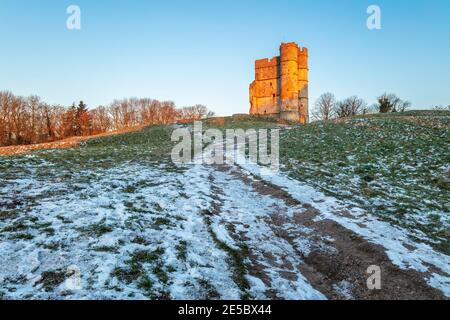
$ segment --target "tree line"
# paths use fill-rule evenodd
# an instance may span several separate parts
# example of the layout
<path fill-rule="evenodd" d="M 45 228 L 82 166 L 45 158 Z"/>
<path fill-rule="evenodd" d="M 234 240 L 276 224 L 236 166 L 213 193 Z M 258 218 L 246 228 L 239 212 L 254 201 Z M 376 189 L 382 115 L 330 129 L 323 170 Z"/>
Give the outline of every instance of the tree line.
<path fill-rule="evenodd" d="M 109 132 L 142 125 L 165 124 L 171 124 L 179 122 L 190 122 L 214 115 L 203 105 L 197 105 L 178 108 L 173 101 L 160 101 L 148 98 L 132 98 L 116 100 L 107 106 L 101 106 L 91 109 L 82 101 L 68 107 L 47 104 L 39 97 L 34 95 L 27 97 L 17 96 L 8 91 L 0 91 L 0 146 L 41 143 L 54 141 L 75 136 L 84 136 Z"/>
<path fill-rule="evenodd" d="M 332 93 L 324 93 L 319 97 L 315 103 L 312 115 L 315 120 L 328 120 L 338 118 L 343 118 L 371 113 L 379 113 L 402 112 L 411 107 L 411 103 L 401 99 L 396 94 L 388 94 L 386 93 L 378 97 L 377 96 L 377 101 L 374 105 L 370 106 L 361 98 L 357 96 L 352 96 L 342 100 L 338 101 Z"/>

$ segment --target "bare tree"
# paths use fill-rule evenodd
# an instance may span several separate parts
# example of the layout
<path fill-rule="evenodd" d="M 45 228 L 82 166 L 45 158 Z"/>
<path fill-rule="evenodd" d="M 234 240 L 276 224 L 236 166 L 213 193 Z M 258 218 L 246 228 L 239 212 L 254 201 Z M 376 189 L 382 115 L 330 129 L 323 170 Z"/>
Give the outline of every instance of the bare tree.
<path fill-rule="evenodd" d="M 206 106 L 200 104 L 196 104 L 198 105 L 184 107 L 179 110 L 178 120 L 182 122 L 189 122 L 196 121 L 202 119 L 206 117 L 211 117 L 215 114 L 208 110 Z"/>
<path fill-rule="evenodd" d="M 0 92 L 0 145 L 8 145 L 11 141 L 11 113 L 10 109 L 11 103 L 13 96 L 11 92 L 6 91 L 4 92 Z"/>
<path fill-rule="evenodd" d="M 338 101 L 336 105 L 336 114 L 338 118 L 343 118 L 350 117 L 351 115 L 350 109 L 348 104 L 345 103 L 345 101 Z"/>
<path fill-rule="evenodd" d="M 363 99 L 356 96 L 351 96 L 345 100 L 345 103 L 349 105 L 349 109 L 352 117 L 353 116 L 360 114 L 364 114 L 362 113 L 366 110 L 367 104 Z"/>
<path fill-rule="evenodd" d="M 109 131 L 112 129 L 112 121 L 109 115 L 108 109 L 106 107 L 100 106 L 90 111 L 92 128 L 93 134 L 97 134 Z"/>
<path fill-rule="evenodd" d="M 351 96 L 351 97 L 345 99 L 345 100 L 341 101 L 336 104 L 336 113 L 339 118 L 342 118 L 349 117 L 361 114 L 367 113 L 368 111 L 367 103 L 362 99 L 356 96 Z"/>
<path fill-rule="evenodd" d="M 165 101 L 161 103 L 161 124 L 167 124 L 174 123 L 176 120 L 178 112 L 176 109 L 175 104 L 173 101 Z"/>
<path fill-rule="evenodd" d="M 450 105 L 449 105 L 446 107 L 441 105 L 437 105 L 433 107 L 433 110 L 440 111 L 445 110 L 450 111 Z"/>
<path fill-rule="evenodd" d="M 315 105 L 315 109 L 313 112 L 313 117 L 317 120 L 329 120 L 333 118 L 335 114 L 336 101 L 335 96 L 331 93 L 324 93 L 316 100 Z"/>

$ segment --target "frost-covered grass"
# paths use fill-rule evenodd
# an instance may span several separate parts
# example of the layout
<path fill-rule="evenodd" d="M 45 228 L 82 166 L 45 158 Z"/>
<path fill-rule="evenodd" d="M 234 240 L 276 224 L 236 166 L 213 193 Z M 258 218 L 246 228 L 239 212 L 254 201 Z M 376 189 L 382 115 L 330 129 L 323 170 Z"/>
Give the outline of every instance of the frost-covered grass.
<path fill-rule="evenodd" d="M 428 272 L 427 282 L 449 295 L 447 256 L 435 252 L 427 246 L 415 246 L 403 231 L 391 228 L 391 224 L 408 228 L 420 240 L 431 244 L 448 254 L 448 199 L 449 127 L 448 114 L 439 113 L 405 118 L 375 116 L 338 123 L 315 124 L 283 131 L 281 147 L 283 169 L 298 182 L 278 174 L 267 181 L 288 191 L 299 204 L 293 204 L 270 194 L 262 194 L 251 183 L 257 174 L 233 167 L 220 170 L 216 167 L 204 165 L 175 166 L 170 159 L 172 126 L 155 126 L 136 132 L 87 141 L 77 148 L 40 151 L 26 155 L 0 158 L 0 299 L 253 299 L 321 299 L 325 298 L 301 272 L 302 258 L 319 246 L 333 253 L 332 239 L 317 239 L 311 235 L 312 231 L 292 222 L 294 216 L 306 210 L 301 204 L 309 204 L 320 210 L 320 218 L 334 220 L 379 245 L 385 245 L 389 258 L 402 268 Z M 222 128 L 272 128 L 278 125 L 268 120 L 226 118 Z M 354 210 L 362 216 L 340 217 L 336 212 L 342 209 L 341 202 L 359 207 L 387 222 L 376 221 L 363 210 Z M 338 282 L 333 290 L 343 297 L 352 297 L 348 283 Z M 389 231 L 382 237 L 377 233 Z"/>
<path fill-rule="evenodd" d="M 227 254 L 216 247 L 207 229 L 204 225 L 202 212 L 207 208 L 208 202 L 201 190 L 201 185 L 193 187 L 196 177 L 177 173 L 163 165 L 144 165 L 127 163 L 110 169 L 85 170 L 75 173 L 74 184 L 68 181 L 41 181 L 33 175 L 16 181 L 7 187 L 10 197 L 5 198 L 5 189 L 1 189 L 3 203 L 17 212 L 15 217 L 1 220 L 0 251 L 3 259 L 0 268 L 0 278 L 2 294 L 9 298 L 117 298 L 128 299 L 205 298 L 206 294 L 202 287 L 206 279 L 212 282 L 222 298 L 239 298 L 239 290 L 233 286 L 227 264 Z M 73 269 L 79 272 L 81 279 L 80 287 L 74 288 L 70 284 L 72 277 L 68 272 Z M 81 182 L 83 176 L 90 177 Z"/>
<path fill-rule="evenodd" d="M 35 152 L 31 154 L 0 159 L 0 287 L 0 296 L 7 299 L 234 299 L 267 298 L 266 291 L 280 298 L 301 298 L 324 297 L 310 286 L 300 274 L 288 280 L 279 275 L 286 270 L 271 270 L 272 285 L 249 275 L 247 251 L 244 243 L 236 245 L 223 229 L 222 212 L 211 213 L 218 200 L 215 189 L 222 188 L 228 192 L 224 195 L 225 217 L 231 209 L 244 213 L 252 207 L 243 218 L 255 220 L 254 212 L 262 211 L 266 216 L 276 209 L 268 207 L 277 201 L 268 199 L 265 207 L 257 206 L 256 193 L 234 180 L 227 180 L 225 174 L 215 173 L 215 167 L 197 166 L 175 167 L 170 160 L 170 135 L 172 127 L 150 127 L 143 131 L 89 141 L 79 148 Z M 282 255 L 284 244 L 280 242 L 278 249 Z M 213 182 L 223 176 L 219 182 Z"/>
<path fill-rule="evenodd" d="M 142 131 L 88 141 L 78 148 L 42 151 L 24 156 L 0 158 L 0 249 L 2 257 L 0 280 L 2 294 L 7 297 L 18 298 L 28 297 L 43 298 L 64 296 L 64 281 L 71 278 L 67 271 L 73 264 L 81 271 L 84 291 L 78 291 L 77 297 L 98 297 L 107 298 L 128 296 L 138 298 L 149 297 L 158 298 L 166 296 L 167 286 L 163 283 L 153 283 L 145 271 L 154 269 L 157 279 L 164 279 L 176 268 L 165 262 L 170 254 L 175 255 L 178 242 L 185 240 L 176 238 L 170 240 L 175 242 L 170 252 L 160 245 L 168 229 L 176 229 L 184 218 L 174 212 L 173 216 L 166 213 L 168 202 L 172 205 L 186 200 L 177 193 L 170 195 L 170 191 L 183 187 L 176 177 L 180 169 L 172 165 L 168 156 L 172 146 L 170 139 L 171 127 L 149 127 Z M 140 271 L 135 275 L 136 289 L 131 286 L 121 287 L 124 279 L 123 273 L 138 266 Z M 161 253 L 152 261 L 137 261 L 136 257 L 151 252 Z M 160 189 L 163 184 L 165 193 Z M 146 289 L 140 290 L 139 284 Z M 62 292 L 55 292 L 57 287 Z"/>
<path fill-rule="evenodd" d="M 408 229 L 414 234 L 417 240 L 426 242 L 442 252 L 450 254 L 450 112 L 442 111 L 412 111 L 403 113 L 359 117 L 342 121 L 320 122 L 293 129 L 283 135 L 280 149 L 283 168 L 293 178 L 306 183 L 331 196 L 364 209 L 381 219 Z"/>

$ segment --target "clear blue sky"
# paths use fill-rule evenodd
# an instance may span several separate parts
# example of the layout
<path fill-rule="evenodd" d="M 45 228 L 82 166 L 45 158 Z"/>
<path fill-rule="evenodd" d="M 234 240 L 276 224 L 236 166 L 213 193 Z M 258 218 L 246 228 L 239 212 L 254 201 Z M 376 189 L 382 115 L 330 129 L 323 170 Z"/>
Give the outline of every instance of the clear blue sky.
<path fill-rule="evenodd" d="M 113 99 L 134 96 L 173 100 L 180 106 L 201 103 L 222 115 L 249 111 L 248 86 L 254 76 L 254 59 L 275 56 L 280 43 L 294 41 L 310 49 L 310 97 L 313 102 L 322 92 L 331 91 L 340 99 L 356 93 L 372 104 L 376 96 L 386 91 L 391 91 L 412 102 L 415 108 L 428 108 L 434 105 L 450 105 L 450 1 L 355 0 L 281 1 L 246 0 L 144 1 L 140 0 L 118 1 L 93 0 L 51 1 L 0 0 L 0 90 L 9 90 L 20 95 L 38 94 L 47 102 L 67 105 L 82 98 L 90 107 L 110 103 Z M 382 12 L 382 30 L 372 32 L 366 28 L 366 9 L 371 4 L 380 5 Z M 82 26 L 80 31 L 66 30 L 66 8 L 72 4 L 80 5 Z"/>

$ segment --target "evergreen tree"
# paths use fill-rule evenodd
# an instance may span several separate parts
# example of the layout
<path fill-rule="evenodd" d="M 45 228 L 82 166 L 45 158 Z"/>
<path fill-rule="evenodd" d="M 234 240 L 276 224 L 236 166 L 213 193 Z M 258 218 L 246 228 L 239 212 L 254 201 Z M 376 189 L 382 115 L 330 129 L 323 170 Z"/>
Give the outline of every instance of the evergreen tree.
<path fill-rule="evenodd" d="M 75 119 L 75 135 L 80 136 L 85 135 L 89 135 L 91 127 L 90 122 L 90 116 L 87 107 L 87 105 L 82 101 L 81 100 L 76 110 Z"/>

